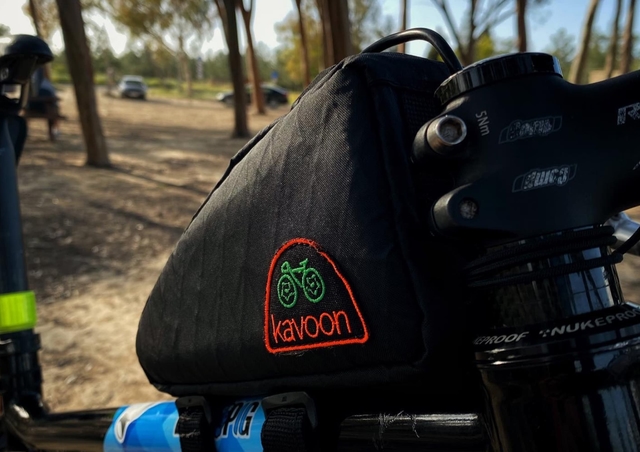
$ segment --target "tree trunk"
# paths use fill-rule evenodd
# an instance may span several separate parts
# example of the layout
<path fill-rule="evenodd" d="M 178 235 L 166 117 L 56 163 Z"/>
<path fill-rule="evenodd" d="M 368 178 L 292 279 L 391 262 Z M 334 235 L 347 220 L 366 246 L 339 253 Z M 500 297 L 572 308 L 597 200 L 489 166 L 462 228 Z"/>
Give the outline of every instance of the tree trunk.
<path fill-rule="evenodd" d="M 401 23 L 402 21 L 401 29 L 406 31 L 407 27 L 408 11 L 408 0 L 402 0 Z M 406 53 L 406 43 L 401 43 L 398 47 L 398 52 L 402 53 Z"/>
<path fill-rule="evenodd" d="M 333 65 L 335 60 L 333 50 L 333 36 L 331 27 L 331 23 L 328 4 L 330 0 L 317 0 L 317 4 L 319 12 L 322 29 L 323 43 L 323 54 L 324 68 L 320 68 L 321 70 L 329 67 Z"/>
<path fill-rule="evenodd" d="M 623 37 L 623 45 L 621 53 L 620 65 L 619 67 L 622 74 L 630 72 L 633 58 L 633 35 L 634 15 L 636 3 L 636 0 L 630 0 L 627 11 L 627 15 Z"/>
<path fill-rule="evenodd" d="M 112 91 L 115 85 L 115 71 L 114 69 L 110 64 L 107 68 L 107 95 L 110 96 L 112 95 Z"/>
<path fill-rule="evenodd" d="M 224 0 L 227 26 L 227 44 L 229 52 L 229 63 L 233 85 L 234 97 L 235 122 L 232 137 L 250 137 L 247 123 L 246 102 L 246 92 L 243 79 L 241 58 L 239 49 L 236 13 L 235 0 Z"/>
<path fill-rule="evenodd" d="M 333 47 L 333 54 L 334 60 L 331 64 L 335 64 L 354 53 L 351 38 L 348 3 L 346 0 L 340 1 L 334 1 L 330 0 L 326 2 L 329 10 L 329 17 L 331 25 L 331 31 Z"/>
<path fill-rule="evenodd" d="M 585 70 L 588 56 L 588 52 L 591 38 L 593 24 L 599 2 L 599 0 L 590 0 L 585 21 L 581 35 L 580 45 L 576 56 L 572 64 L 570 72 L 569 81 L 573 83 L 583 83 L 586 77 Z"/>
<path fill-rule="evenodd" d="M 607 78 L 611 78 L 613 74 L 614 69 L 617 58 L 618 45 L 619 37 L 619 23 L 622 7 L 622 0 L 617 0 L 616 10 L 614 18 L 608 51 L 606 56 L 605 69 L 605 73 Z"/>
<path fill-rule="evenodd" d="M 519 52 L 527 52 L 527 33 L 526 14 L 527 0 L 517 0 L 516 9 L 517 7 L 517 25 L 518 39 L 517 46 Z"/>
<path fill-rule="evenodd" d="M 41 34 L 40 24 L 37 5 L 36 4 L 36 0 L 29 0 L 29 9 L 31 17 L 33 22 L 34 28 L 38 37 L 42 38 L 42 32 Z"/>
<path fill-rule="evenodd" d="M 79 0 L 56 0 L 58 7 L 61 27 L 65 45 L 65 51 L 70 74 L 73 80 L 78 111 L 87 152 L 87 165 L 99 167 L 107 167 L 111 166 L 98 112 L 93 77 L 93 70 L 90 50 L 87 43 L 82 15 L 81 6 Z"/>
<path fill-rule="evenodd" d="M 229 34 L 226 9 L 224 2 L 224 0 L 214 0 L 218 10 L 218 14 L 220 18 L 223 28 L 225 42 L 226 40 L 227 42 Z"/>
<path fill-rule="evenodd" d="M 37 37 L 43 38 L 43 37 L 40 25 L 40 17 L 37 4 L 36 6 L 36 0 L 29 0 L 29 9 L 32 20 Z M 47 80 L 51 80 L 51 74 L 50 63 L 48 63 L 43 66 L 44 76 Z"/>
<path fill-rule="evenodd" d="M 465 60 L 464 65 L 472 64 L 476 58 L 476 41 L 475 37 L 476 25 L 475 21 L 476 19 L 477 4 L 477 0 L 470 0 L 470 11 L 468 27 L 469 31 L 468 40 L 464 57 Z"/>
<path fill-rule="evenodd" d="M 179 90 L 182 91 L 182 81 L 186 82 L 187 88 L 186 94 L 188 98 L 192 98 L 192 90 L 193 90 L 191 73 L 189 65 L 189 59 L 187 54 L 184 48 L 184 38 L 181 33 L 178 38 L 178 43 L 179 47 L 178 51 L 179 73 L 180 74 L 178 80 L 179 86 Z"/>
<path fill-rule="evenodd" d="M 253 102 L 256 108 L 256 112 L 262 115 L 266 114 L 265 105 L 265 101 L 263 91 L 261 87 L 261 80 L 253 43 L 253 39 L 251 27 L 251 18 L 254 6 L 253 4 L 253 0 L 251 0 L 249 9 L 244 9 L 244 0 L 238 0 L 244 23 L 245 33 L 247 40 L 247 44 L 249 67 L 249 72 L 253 86 L 252 93 Z"/>
<path fill-rule="evenodd" d="M 192 75 L 190 69 L 189 60 L 188 56 L 185 51 L 181 50 L 180 55 L 181 63 L 183 76 L 187 86 L 187 92 L 186 94 L 188 98 L 192 98 L 193 90 Z"/>
<path fill-rule="evenodd" d="M 298 13 L 299 27 L 301 40 L 302 54 L 302 60 L 304 83 L 305 87 L 309 85 L 311 81 L 309 61 L 308 46 L 306 32 L 304 24 L 303 15 L 301 7 L 301 0 L 295 0 L 296 5 Z"/>

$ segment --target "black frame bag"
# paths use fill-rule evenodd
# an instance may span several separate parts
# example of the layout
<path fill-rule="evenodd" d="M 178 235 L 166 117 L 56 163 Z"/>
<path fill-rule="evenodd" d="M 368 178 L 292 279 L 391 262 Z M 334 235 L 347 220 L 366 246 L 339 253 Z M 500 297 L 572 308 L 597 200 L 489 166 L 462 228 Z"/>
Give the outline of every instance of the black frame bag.
<path fill-rule="evenodd" d="M 410 161 L 412 142 L 419 128 L 440 111 L 433 92 L 449 74 L 444 64 L 421 58 L 391 52 L 352 56 L 320 74 L 285 115 L 255 136 L 232 160 L 228 170 L 201 207 L 182 236 L 151 293 L 140 322 L 137 340 L 138 359 L 154 386 L 175 396 L 197 394 L 227 396 L 259 395 L 289 390 L 395 388 L 400 390 L 441 392 L 462 378 L 460 345 L 466 328 L 463 304 L 466 296 L 457 274 L 457 261 L 448 244 L 428 232 L 427 223 L 431 204 L 454 186 L 445 162 L 439 167 L 414 170 Z"/>

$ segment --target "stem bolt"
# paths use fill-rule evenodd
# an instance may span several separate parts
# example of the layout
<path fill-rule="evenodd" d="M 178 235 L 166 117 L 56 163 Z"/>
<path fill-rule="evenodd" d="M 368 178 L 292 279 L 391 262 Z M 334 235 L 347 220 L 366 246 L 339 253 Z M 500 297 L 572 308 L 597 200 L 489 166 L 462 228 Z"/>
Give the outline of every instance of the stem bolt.
<path fill-rule="evenodd" d="M 470 199 L 463 199 L 459 205 L 460 211 L 461 216 L 465 219 L 469 220 L 474 219 L 477 215 L 479 210 L 478 205 L 474 200 Z"/>
<path fill-rule="evenodd" d="M 443 154 L 450 153 L 453 149 L 464 141 L 467 135 L 467 129 L 466 125 L 462 119 L 453 115 L 445 115 L 434 120 L 427 128 L 427 141 L 432 149 L 437 152 Z"/>

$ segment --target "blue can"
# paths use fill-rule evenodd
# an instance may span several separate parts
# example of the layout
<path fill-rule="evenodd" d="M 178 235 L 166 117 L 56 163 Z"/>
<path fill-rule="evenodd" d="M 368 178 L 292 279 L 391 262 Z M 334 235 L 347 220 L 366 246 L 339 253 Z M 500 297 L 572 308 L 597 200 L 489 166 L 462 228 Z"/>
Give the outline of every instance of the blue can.
<path fill-rule="evenodd" d="M 161 452 L 181 452 L 179 436 L 176 431 L 178 412 L 174 401 L 162 402 L 144 403 L 121 407 L 115 414 L 114 419 L 105 437 L 104 444 L 104 452 L 130 451 L 135 452 Z"/>
<path fill-rule="evenodd" d="M 104 444 L 105 452 L 129 451 L 134 452 L 181 452 L 180 440 L 177 430 L 177 426 L 179 415 L 174 401 L 135 404 L 122 407 L 117 410 L 112 423 L 105 437 Z M 222 421 L 215 429 L 214 433 L 216 450 L 220 452 L 262 452 L 261 437 L 261 431 L 265 418 L 261 404 L 261 399 L 243 399 L 225 407 L 222 413 Z"/>
<path fill-rule="evenodd" d="M 261 399 L 244 399 L 226 407 L 223 412 L 222 422 L 215 431 L 215 438 L 216 450 L 219 452 L 262 452 L 261 436 L 261 432 L 265 419 L 264 413 L 261 404 Z"/>

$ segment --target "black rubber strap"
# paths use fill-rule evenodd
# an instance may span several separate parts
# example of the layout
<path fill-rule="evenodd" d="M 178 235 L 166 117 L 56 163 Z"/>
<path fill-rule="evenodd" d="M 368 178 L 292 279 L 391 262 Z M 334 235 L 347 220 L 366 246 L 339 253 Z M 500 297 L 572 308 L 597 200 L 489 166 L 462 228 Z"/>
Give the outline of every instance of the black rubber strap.
<path fill-rule="evenodd" d="M 318 450 L 316 442 L 314 441 L 313 432 L 305 407 L 283 407 L 270 411 L 262 427 L 261 436 L 262 445 L 264 452 L 309 452 Z"/>
<path fill-rule="evenodd" d="M 176 432 L 179 436 L 181 449 L 182 452 L 194 452 L 213 451 L 215 447 L 210 435 L 210 426 L 208 425 L 203 407 L 199 406 L 183 407 L 179 411 L 179 416 L 176 428 Z"/>

